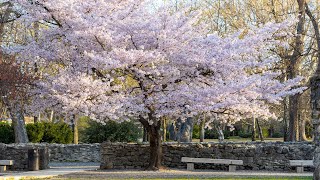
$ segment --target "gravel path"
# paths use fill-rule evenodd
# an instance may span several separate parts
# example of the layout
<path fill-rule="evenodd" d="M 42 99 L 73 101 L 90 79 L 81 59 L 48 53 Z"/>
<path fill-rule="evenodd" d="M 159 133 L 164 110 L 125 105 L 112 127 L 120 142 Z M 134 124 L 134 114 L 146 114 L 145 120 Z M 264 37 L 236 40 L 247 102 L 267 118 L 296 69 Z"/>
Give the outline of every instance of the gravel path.
<path fill-rule="evenodd" d="M 197 178 L 201 179 L 204 178 L 227 177 L 237 178 L 238 177 L 250 177 L 265 176 L 278 178 L 285 177 L 303 177 L 301 176 L 309 177 L 313 176 L 311 172 L 307 172 L 299 174 L 292 172 L 281 172 L 259 171 L 243 171 L 229 172 L 223 171 L 201 170 L 190 171 L 178 169 L 171 169 L 169 170 L 163 170 L 155 172 L 153 171 L 129 170 L 107 170 L 87 171 L 69 174 L 58 177 L 61 178 L 77 178 L 90 179 L 94 178 L 99 179 L 128 179 L 151 178 Z"/>

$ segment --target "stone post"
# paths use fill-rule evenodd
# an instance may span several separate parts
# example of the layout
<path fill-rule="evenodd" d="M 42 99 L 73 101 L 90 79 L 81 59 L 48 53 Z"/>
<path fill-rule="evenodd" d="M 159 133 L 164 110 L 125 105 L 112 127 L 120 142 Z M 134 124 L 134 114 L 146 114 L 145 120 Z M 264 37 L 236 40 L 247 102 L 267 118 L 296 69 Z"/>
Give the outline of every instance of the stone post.
<path fill-rule="evenodd" d="M 169 127 L 169 131 L 168 129 L 169 133 L 169 140 L 171 140 L 175 141 L 176 139 L 176 128 L 173 122 Z"/>

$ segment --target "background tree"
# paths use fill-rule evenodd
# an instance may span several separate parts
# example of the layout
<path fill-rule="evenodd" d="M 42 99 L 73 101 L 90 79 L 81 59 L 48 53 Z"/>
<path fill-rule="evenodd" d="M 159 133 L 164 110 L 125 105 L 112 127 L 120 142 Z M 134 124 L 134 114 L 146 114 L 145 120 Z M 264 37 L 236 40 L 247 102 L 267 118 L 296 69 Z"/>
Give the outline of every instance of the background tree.
<path fill-rule="evenodd" d="M 30 87 L 34 80 L 34 77 L 26 72 L 22 72 L 20 65 L 16 64 L 14 57 L 11 57 L 11 61 L 3 62 L 0 63 L 0 87 L 1 101 L 6 107 L 10 114 L 11 119 L 13 124 L 15 136 L 15 143 L 28 143 L 28 137 L 26 131 L 24 117 L 24 112 L 25 108 L 23 107 L 27 104 L 28 98 L 27 94 Z"/>
<path fill-rule="evenodd" d="M 26 90 L 31 83 L 32 79 L 28 74 L 24 74 L 20 68 L 20 66 L 16 64 L 14 56 L 10 56 L 1 51 L 0 54 L 0 70 L 1 68 L 0 77 L 0 90 L 1 98 L 0 98 L 2 106 L 5 110 L 3 112 L 8 112 L 14 126 L 15 142 L 19 143 L 23 143 L 28 142 L 28 139 L 24 123 L 23 111 L 24 97 Z M 15 31 L 14 26 L 14 21 L 21 16 L 14 10 L 13 5 L 10 1 L 5 1 L 0 3 L 0 42 L 3 47 L 9 44 L 8 36 L 16 40 L 16 36 L 11 34 L 11 33 Z"/>

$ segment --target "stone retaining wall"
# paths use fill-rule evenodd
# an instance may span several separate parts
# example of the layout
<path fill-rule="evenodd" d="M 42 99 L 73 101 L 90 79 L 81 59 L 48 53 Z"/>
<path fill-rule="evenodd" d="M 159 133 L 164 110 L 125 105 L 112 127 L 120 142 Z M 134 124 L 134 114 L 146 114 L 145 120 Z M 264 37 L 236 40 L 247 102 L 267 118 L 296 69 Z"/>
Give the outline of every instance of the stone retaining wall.
<path fill-rule="evenodd" d="M 28 160 L 28 149 L 48 147 L 49 153 L 50 162 L 100 162 L 100 144 L 81 144 L 77 145 L 71 144 L 49 144 L 45 143 L 37 144 L 30 143 L 26 144 L 0 144 L 0 161 L 5 159 L 10 160 L 15 160 L 14 166 L 10 168 L 17 170 L 25 170 L 29 167 L 27 166 Z"/>
<path fill-rule="evenodd" d="M 0 160 L 14 160 L 14 165 L 12 166 L 8 166 L 9 169 L 22 170 L 27 170 L 28 168 L 28 148 L 26 147 L 17 146 L 13 145 L 0 144 Z"/>
<path fill-rule="evenodd" d="M 163 143 L 163 165 L 174 168 L 186 168 L 186 164 L 181 162 L 181 157 L 196 157 L 211 158 L 234 159 L 239 159 L 244 161 L 244 166 L 239 166 L 238 169 L 259 170 L 274 170 L 278 171 L 285 170 L 290 170 L 289 163 L 289 159 L 299 159 L 310 160 L 313 158 L 314 146 L 312 143 L 286 143 L 279 142 L 275 143 L 190 143 L 183 144 L 171 143 Z M 23 170 L 27 169 L 27 153 L 28 149 L 34 148 L 49 147 L 50 162 L 101 162 L 101 168 L 116 168 L 120 169 L 125 168 L 143 168 L 148 165 L 149 153 L 149 144 L 132 144 L 116 143 L 90 144 L 69 145 L 57 144 L 33 144 L 0 144 L 0 159 L 8 159 L 15 160 L 15 165 L 12 167 L 17 170 Z M 195 168 L 227 170 L 227 166 L 223 165 L 195 164 Z"/>
<path fill-rule="evenodd" d="M 100 150 L 100 144 L 96 143 L 97 144 L 77 144 L 79 145 L 71 144 L 47 144 L 48 148 L 49 148 L 50 160 L 52 162 L 99 162 L 101 161 Z"/>
<path fill-rule="evenodd" d="M 277 142 L 275 143 L 203 143 L 199 144 L 195 143 L 182 144 L 172 143 L 167 143 L 163 144 L 163 165 L 174 168 L 186 168 L 186 163 L 181 163 L 181 157 L 195 157 L 223 159 L 238 159 L 244 161 L 244 165 L 237 167 L 238 169 L 259 170 L 271 170 L 280 171 L 293 169 L 289 165 L 289 160 L 312 160 L 315 146 L 311 143 L 289 143 Z M 133 144 L 111 143 L 102 143 L 102 158 L 101 169 L 115 168 L 117 169 L 130 168 L 142 168 L 148 166 L 149 149 L 147 144 Z M 227 165 L 198 164 L 195 164 L 195 168 L 227 170 Z"/>

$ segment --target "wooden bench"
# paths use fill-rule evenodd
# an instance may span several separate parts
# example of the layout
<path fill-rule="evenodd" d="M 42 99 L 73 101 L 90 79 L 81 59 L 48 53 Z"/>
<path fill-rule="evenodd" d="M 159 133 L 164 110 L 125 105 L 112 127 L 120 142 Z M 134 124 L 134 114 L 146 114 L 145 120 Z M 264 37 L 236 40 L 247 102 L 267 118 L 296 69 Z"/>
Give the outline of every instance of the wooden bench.
<path fill-rule="evenodd" d="M 313 164 L 313 160 L 289 160 L 290 167 L 291 166 L 296 167 L 297 173 L 303 173 L 304 171 L 304 167 L 311 167 L 315 166 Z"/>
<path fill-rule="evenodd" d="M 243 161 L 241 160 L 223 159 L 218 159 L 202 158 L 198 158 L 182 157 L 181 162 L 186 162 L 187 164 L 187 170 L 194 170 L 194 163 L 203 163 L 220 164 L 224 164 L 229 165 L 229 172 L 233 172 L 236 171 L 236 165 L 243 165 Z"/>
<path fill-rule="evenodd" d="M 7 170 L 6 167 L 6 166 L 13 165 L 14 161 L 12 160 L 0 160 L 0 172 L 5 172 Z"/>

